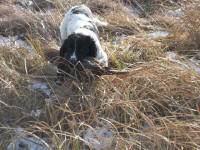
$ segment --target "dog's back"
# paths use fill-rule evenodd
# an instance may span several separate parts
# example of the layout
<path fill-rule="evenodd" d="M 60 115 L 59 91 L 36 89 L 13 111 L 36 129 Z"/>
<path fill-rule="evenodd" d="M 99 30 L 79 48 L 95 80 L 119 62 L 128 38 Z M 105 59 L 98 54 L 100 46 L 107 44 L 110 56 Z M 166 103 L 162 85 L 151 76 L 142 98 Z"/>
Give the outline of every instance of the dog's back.
<path fill-rule="evenodd" d="M 92 13 L 90 9 L 84 5 L 79 5 L 81 6 L 76 6 L 72 7 L 69 11 L 69 13 L 76 14 L 83 14 L 89 18 L 93 19 L 93 17 Z"/>
<path fill-rule="evenodd" d="M 91 30 L 98 35 L 98 30 L 93 20 L 94 20 L 92 13 L 90 9 L 84 5 L 79 5 L 81 6 L 75 6 L 70 9 L 66 14 L 62 22 L 61 23 L 60 27 L 61 39 L 64 41 L 68 36 L 72 34 L 78 29 L 82 28 L 86 28 L 90 30 Z"/>

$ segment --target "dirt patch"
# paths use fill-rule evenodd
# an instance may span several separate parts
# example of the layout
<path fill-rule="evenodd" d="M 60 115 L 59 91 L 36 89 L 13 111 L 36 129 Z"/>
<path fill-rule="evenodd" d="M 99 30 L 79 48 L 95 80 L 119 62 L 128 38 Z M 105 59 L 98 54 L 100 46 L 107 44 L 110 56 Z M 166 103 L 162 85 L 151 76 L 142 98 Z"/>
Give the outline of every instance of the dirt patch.
<path fill-rule="evenodd" d="M 34 11 L 45 11 L 56 8 L 56 6 L 54 2 L 47 0 L 37 0 L 21 1 L 18 0 L 14 1 L 14 4 L 20 6 L 25 9 L 30 9 Z"/>
<path fill-rule="evenodd" d="M 34 0 L 33 3 L 33 8 L 37 11 L 42 10 L 46 10 L 56 8 L 56 6 L 53 1 L 48 1 L 50 0 L 46 1 L 48 0 Z"/>
<path fill-rule="evenodd" d="M 13 15 L 11 16 L 9 16 L 2 21 L 0 21 L 0 25 L 1 31 L 0 29 L 0 34 L 5 36 L 14 35 L 18 35 L 20 38 L 25 39 L 25 34 L 27 33 L 30 26 L 31 21 L 32 22 L 28 17 L 27 20 L 25 16 L 25 18 L 21 16 Z"/>
<path fill-rule="evenodd" d="M 124 25 L 109 25 L 105 27 L 99 27 L 100 35 L 100 37 L 102 37 L 106 38 L 107 35 L 104 33 L 106 33 L 112 36 L 116 36 L 117 33 L 118 36 L 123 35 L 133 35 L 137 33 L 138 32 L 137 28 Z"/>
<path fill-rule="evenodd" d="M 109 13 L 109 12 L 114 10 L 114 7 L 113 7 L 111 2 L 104 1 L 98 0 L 96 1 L 91 1 L 88 3 L 88 7 L 90 8 L 92 12 L 97 14 L 99 15 L 103 15 Z"/>
<path fill-rule="evenodd" d="M 2 35 L 8 37 L 9 35 L 13 36 L 14 35 L 18 35 L 19 38 L 24 40 L 27 39 L 31 40 L 29 39 L 39 38 L 44 41 L 47 42 L 47 38 L 48 40 L 55 39 L 59 44 L 60 38 L 59 34 L 60 35 L 58 26 L 59 22 L 57 19 L 57 15 L 59 14 L 54 14 L 54 12 L 48 13 L 47 14 L 41 13 L 34 13 L 31 11 L 20 9 L 16 7 L 12 7 L 8 5 L 9 6 L 5 6 L 5 7 L 0 14 L 0 35 Z M 6 11 L 7 8 L 10 11 Z"/>
<path fill-rule="evenodd" d="M 0 5 L 0 18 L 2 18 L 9 15 L 9 14 L 13 12 L 12 9 L 9 9 L 9 6 L 4 5 Z"/>

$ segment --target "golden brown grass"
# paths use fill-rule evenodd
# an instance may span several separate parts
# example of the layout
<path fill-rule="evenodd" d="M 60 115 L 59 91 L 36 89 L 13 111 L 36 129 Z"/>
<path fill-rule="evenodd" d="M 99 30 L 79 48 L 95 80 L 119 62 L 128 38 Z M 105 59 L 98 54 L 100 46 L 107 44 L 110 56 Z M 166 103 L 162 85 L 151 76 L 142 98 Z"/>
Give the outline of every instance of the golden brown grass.
<path fill-rule="evenodd" d="M 9 3 L 1 3 L 0 10 L 0 27 L 0 34 L 7 36 L 17 35 L 28 43 L 34 50 L 35 54 L 28 52 L 26 48 L 10 46 L 0 46 L 0 127 L 0 149 L 6 149 L 12 138 L 16 138 L 13 133 L 13 129 L 20 126 L 26 130 L 28 135 L 32 136 L 36 136 L 40 138 L 47 137 L 56 150 L 67 149 L 80 150 L 85 149 L 86 144 L 83 138 L 89 127 L 94 129 L 98 126 L 105 126 L 107 123 L 112 124 L 108 127 L 114 132 L 114 136 L 111 141 L 112 145 L 106 149 L 156 149 L 161 150 L 196 149 L 200 149 L 200 78 L 199 74 L 187 65 L 184 67 L 175 61 L 166 58 L 165 53 L 166 50 L 172 50 L 184 53 L 184 50 L 194 50 L 199 51 L 199 35 L 200 31 L 199 24 L 199 11 L 196 1 L 185 6 L 181 5 L 184 15 L 178 19 L 172 18 L 166 21 L 162 17 L 167 8 L 174 8 L 178 7 L 178 3 L 171 1 L 162 1 L 158 0 L 146 1 L 141 1 L 140 7 L 146 12 L 145 19 L 140 16 L 134 16 L 127 12 L 123 5 L 129 5 L 128 1 L 112 1 L 98 0 L 96 3 L 92 1 L 86 3 L 99 18 L 110 23 L 109 27 L 104 27 L 100 28 L 100 35 L 102 44 L 109 57 L 109 66 L 113 69 L 121 70 L 125 69 L 129 71 L 127 74 L 119 75 L 106 75 L 99 77 L 90 78 L 85 82 L 81 82 L 76 76 L 68 78 L 62 86 L 56 85 L 55 80 L 55 72 L 54 65 L 47 61 L 53 62 L 57 57 L 60 45 L 59 24 L 66 11 L 73 5 L 83 3 L 80 1 L 74 2 L 61 0 L 63 1 L 50 1 L 48 6 L 54 9 L 50 12 L 42 16 L 39 11 L 44 11 L 44 3 L 47 1 L 37 1 L 39 8 L 28 11 L 25 8 L 21 10 L 16 7 L 16 0 Z M 40 90 L 32 90 L 28 87 L 31 81 L 43 82 L 48 86 L 51 91 L 51 102 L 48 102 L 49 96 Z M 166 30 L 170 32 L 169 37 L 155 39 L 148 35 L 148 31 L 155 30 Z M 30 115 L 32 110 L 36 110 L 41 109 L 41 114 L 37 117 Z M 187 58 L 183 56 L 175 58 L 184 64 Z M 91 144 L 89 149 L 94 149 Z M 122 40 L 117 38 L 124 36 Z"/>
<path fill-rule="evenodd" d="M 175 50 L 178 50 L 180 53 L 187 54 L 187 52 L 190 54 L 194 51 L 198 50 L 200 45 L 199 40 L 198 40 L 200 36 L 200 27 L 199 29 L 200 22 L 197 16 L 197 15 L 199 12 L 199 6 L 188 6 L 187 8 L 186 6 L 184 13 L 185 13 L 185 17 L 182 18 L 179 23 L 174 25 L 174 30 L 177 31 L 173 33 L 173 35 L 172 40 L 173 40 L 172 44 L 176 43 L 180 43 L 176 46 Z M 193 55 L 195 54 L 194 52 Z"/>

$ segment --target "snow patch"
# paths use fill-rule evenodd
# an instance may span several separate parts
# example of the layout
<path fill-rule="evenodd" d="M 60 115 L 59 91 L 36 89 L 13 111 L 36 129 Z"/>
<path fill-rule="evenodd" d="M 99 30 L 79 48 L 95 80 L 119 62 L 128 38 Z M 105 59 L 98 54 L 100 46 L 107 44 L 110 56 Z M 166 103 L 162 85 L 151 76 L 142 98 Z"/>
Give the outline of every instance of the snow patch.
<path fill-rule="evenodd" d="M 29 52 L 34 53 L 36 52 L 32 49 L 32 47 L 26 44 L 25 41 L 24 41 L 18 38 L 20 37 L 16 36 L 11 36 L 7 37 L 0 35 L 0 46 L 13 46 L 17 48 L 21 48 L 19 47 L 26 48 Z"/>
<path fill-rule="evenodd" d="M 125 9 L 127 12 L 133 15 L 138 16 L 141 14 L 140 10 L 137 9 L 137 8 L 129 6 L 126 6 Z"/>
<path fill-rule="evenodd" d="M 34 4 L 32 0 L 19 0 L 23 5 L 32 6 Z"/>
<path fill-rule="evenodd" d="M 8 145 L 7 150 L 51 150 L 53 149 L 49 146 L 48 148 L 46 144 L 45 146 L 44 143 L 45 141 L 47 144 L 47 139 L 38 139 L 34 137 L 30 137 L 25 134 L 27 132 L 25 131 L 20 127 L 19 127 L 14 130 L 14 131 L 17 136 L 19 136 L 19 137 L 15 139 Z"/>
<path fill-rule="evenodd" d="M 169 32 L 165 31 L 150 31 L 148 34 L 154 38 L 156 38 L 163 37 L 163 38 L 169 35 Z"/>
<path fill-rule="evenodd" d="M 112 44 L 115 48 L 119 48 L 121 50 L 125 51 L 129 50 L 130 46 L 131 47 L 130 43 L 128 43 L 124 44 L 126 39 L 127 39 L 127 36 L 123 35 L 119 36 L 116 36 L 115 41 L 112 42 Z"/>
<path fill-rule="evenodd" d="M 52 14 L 52 10 L 50 9 L 47 10 L 46 9 L 44 13 L 43 11 L 39 13 L 41 14 L 39 15 L 43 16 L 47 16 Z"/>
<path fill-rule="evenodd" d="M 16 6 L 18 9 L 30 11 L 32 10 L 34 6 L 34 2 L 31 0 L 19 0 L 16 2 Z"/>
<path fill-rule="evenodd" d="M 200 64 L 197 59 L 196 61 L 194 57 L 193 57 L 191 58 L 190 59 L 189 66 L 193 68 L 194 70 L 200 74 Z"/>
<path fill-rule="evenodd" d="M 171 59 L 175 59 L 176 55 L 176 53 L 172 52 L 166 52 L 167 58 Z"/>
<path fill-rule="evenodd" d="M 39 109 L 35 110 L 32 110 L 31 112 L 31 116 L 35 117 L 39 117 L 41 113 L 41 110 Z"/>
<path fill-rule="evenodd" d="M 187 64 L 183 62 L 181 62 L 181 61 L 176 59 L 177 54 L 173 52 L 166 52 L 166 58 L 175 63 L 179 65 L 180 68 L 185 69 L 187 68 Z"/>
<path fill-rule="evenodd" d="M 148 123 L 147 122 L 143 122 L 142 127 L 143 125 L 143 130 L 145 130 L 149 128 L 150 127 Z"/>
<path fill-rule="evenodd" d="M 178 20 L 178 18 L 183 16 L 184 14 L 181 9 L 177 9 L 177 10 L 172 11 L 174 10 L 169 10 L 166 14 L 167 17 L 176 17 Z"/>
<path fill-rule="evenodd" d="M 52 96 L 50 97 L 45 99 L 46 102 L 49 103 L 50 103 L 56 99 L 56 96 Z"/>
<path fill-rule="evenodd" d="M 47 83 L 43 83 L 38 81 L 30 81 L 29 79 L 28 83 L 29 82 L 28 88 L 32 90 L 40 90 L 46 94 L 48 96 L 52 95 L 51 94 L 51 89 L 45 84 Z"/>
<path fill-rule="evenodd" d="M 123 43 L 123 42 L 126 38 L 126 36 L 122 36 L 124 35 L 120 36 L 116 36 L 115 41 L 112 42 L 112 43 L 114 47 L 118 47 L 119 45 Z"/>
<path fill-rule="evenodd" d="M 108 126 L 100 127 L 96 126 L 98 127 L 92 128 L 88 128 L 87 132 L 84 136 L 84 140 L 86 141 L 88 146 L 92 147 L 99 150 L 107 150 L 107 149 L 112 147 L 113 140 L 114 136 L 114 132 L 111 130 L 110 130 Z"/>
<path fill-rule="evenodd" d="M 186 63 L 179 61 L 181 60 L 177 60 L 176 58 L 177 54 L 173 52 L 167 52 L 166 55 L 167 58 L 176 63 L 179 64 L 179 65 L 182 69 L 191 68 L 195 70 L 199 75 L 200 73 L 200 64 L 197 59 L 196 61 L 194 57 L 193 57 L 189 59 L 189 62 L 184 62 Z"/>

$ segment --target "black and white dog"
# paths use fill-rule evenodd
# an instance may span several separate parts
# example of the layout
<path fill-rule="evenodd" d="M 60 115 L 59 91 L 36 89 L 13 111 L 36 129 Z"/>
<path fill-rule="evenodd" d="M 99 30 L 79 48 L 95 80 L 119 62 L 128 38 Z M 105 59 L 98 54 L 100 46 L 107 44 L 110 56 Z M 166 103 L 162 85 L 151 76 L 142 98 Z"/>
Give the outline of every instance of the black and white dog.
<path fill-rule="evenodd" d="M 99 63 L 105 65 L 103 66 L 108 66 L 108 60 L 107 55 L 102 48 L 99 39 L 99 32 L 97 26 L 104 25 L 105 27 L 108 23 L 102 22 L 96 18 L 94 18 L 90 9 L 84 5 L 79 5 L 81 6 L 75 6 L 73 7 L 66 13 L 64 18 L 61 23 L 60 28 L 61 38 L 63 42 L 63 43 L 60 49 L 60 57 L 65 59 L 71 63 L 75 65 L 78 61 L 82 61 L 88 57 L 94 57 Z M 58 65 L 58 69 L 57 73 L 60 74 L 64 69 L 65 71 L 65 66 L 61 63 L 59 64 Z"/>

